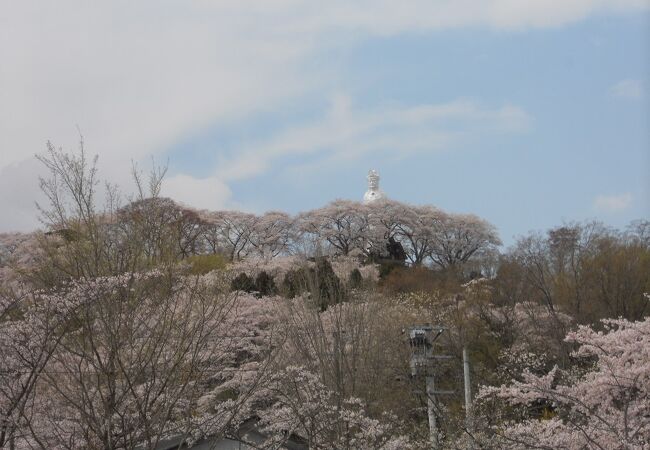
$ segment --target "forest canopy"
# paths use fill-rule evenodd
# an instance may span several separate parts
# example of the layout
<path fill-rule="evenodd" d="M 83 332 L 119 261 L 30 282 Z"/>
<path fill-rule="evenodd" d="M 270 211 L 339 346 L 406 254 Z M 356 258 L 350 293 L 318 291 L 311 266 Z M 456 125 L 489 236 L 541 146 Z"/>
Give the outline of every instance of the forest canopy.
<path fill-rule="evenodd" d="M 117 188 L 106 182 L 105 198 L 99 199 L 97 162 L 82 152 L 69 154 L 50 146 L 40 159 L 51 175 L 40 182 L 49 203 L 40 205 L 43 231 L 0 234 L 0 448 L 49 448 L 154 449 L 173 437 L 190 446 L 205 439 L 231 439 L 261 448 L 283 448 L 291 439 L 310 449 L 416 449 L 431 446 L 432 433 L 439 448 L 644 448 L 650 443 L 650 222 L 640 219 L 621 231 L 596 223 L 570 223 L 519 238 L 511 248 L 503 249 L 495 226 L 478 217 L 384 199 L 368 205 L 343 199 L 294 216 L 276 210 L 258 215 L 244 212 L 196 210 L 159 195 L 166 170 L 155 167 L 147 177 L 134 169 L 136 194 L 124 202 Z M 427 343 L 424 370 L 414 370 L 415 343 L 408 330 L 424 325 L 440 326 L 439 338 Z M 264 440 L 253 442 L 240 431 L 252 421 Z M 430 378 L 436 380 L 436 392 L 424 388 Z M 463 385 L 464 354 L 469 368 Z"/>

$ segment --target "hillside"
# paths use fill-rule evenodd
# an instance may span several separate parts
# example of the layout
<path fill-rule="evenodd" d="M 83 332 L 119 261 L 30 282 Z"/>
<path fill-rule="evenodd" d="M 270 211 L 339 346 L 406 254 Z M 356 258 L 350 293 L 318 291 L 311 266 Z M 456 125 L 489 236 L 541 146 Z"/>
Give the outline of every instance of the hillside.
<path fill-rule="evenodd" d="M 137 185 L 151 187 L 129 202 L 99 206 L 93 169 L 78 156 L 55 152 L 48 156 L 53 177 L 43 185 L 52 203 L 43 209 L 47 229 L 28 234 L 0 234 L 0 448 L 159 448 L 164 440 L 181 436 L 189 446 L 200 439 L 226 437 L 246 442 L 238 433 L 251 420 L 264 439 L 257 448 L 280 448 L 293 438 L 312 449 L 420 449 L 434 444 L 441 448 L 644 448 L 650 441 L 650 222 L 637 220 L 625 230 L 609 229 L 598 223 L 574 223 L 521 237 L 513 247 L 502 250 L 496 228 L 477 216 L 445 212 L 433 206 L 415 206 L 385 199 L 368 204 L 342 200 L 293 216 L 279 211 L 258 215 L 234 211 L 198 211 L 159 195 L 162 172 Z"/>

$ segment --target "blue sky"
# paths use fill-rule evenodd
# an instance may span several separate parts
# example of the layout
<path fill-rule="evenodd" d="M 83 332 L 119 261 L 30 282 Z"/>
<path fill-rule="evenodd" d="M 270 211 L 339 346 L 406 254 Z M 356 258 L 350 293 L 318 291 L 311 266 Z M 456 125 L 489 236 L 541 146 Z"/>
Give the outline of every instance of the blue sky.
<path fill-rule="evenodd" d="M 39 171 L 32 158 L 48 139 L 65 148 L 75 149 L 76 124 L 82 129 L 89 153 L 99 153 L 102 174 L 127 186 L 131 158 L 145 165 L 151 156 L 170 163 L 166 194 L 200 208 L 237 208 L 257 212 L 274 209 L 295 212 L 318 207 L 336 198 L 360 199 L 365 189 L 365 173 L 372 167 L 380 171 L 382 188 L 394 199 L 419 204 L 433 204 L 449 211 L 474 213 L 496 224 L 505 243 L 512 243 L 515 236 L 576 220 L 596 219 L 617 227 L 650 215 L 650 15 L 647 1 L 531 1 L 529 9 L 507 0 L 465 2 L 465 9 L 448 2 L 406 2 L 400 11 L 381 1 L 337 2 L 320 10 L 297 0 L 276 0 L 268 2 L 227 2 L 215 10 L 198 1 L 183 9 L 171 1 L 125 13 L 125 3 L 104 11 L 71 4 L 58 9 L 55 20 L 39 7 L 4 7 L 11 44 L 0 44 L 0 54 L 12 67 L 0 72 L 0 82 L 8 100 L 0 108 L 0 181 L 0 189 L 22 184 L 22 196 L 2 199 L 3 210 L 16 212 L 0 222 L 0 229 L 30 228 L 36 191 L 28 176 Z"/>

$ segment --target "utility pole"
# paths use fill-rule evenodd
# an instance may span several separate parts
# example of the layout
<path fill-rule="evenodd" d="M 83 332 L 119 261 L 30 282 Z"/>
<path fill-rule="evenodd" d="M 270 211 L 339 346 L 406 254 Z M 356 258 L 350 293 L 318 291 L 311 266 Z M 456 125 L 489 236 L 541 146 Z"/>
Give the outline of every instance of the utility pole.
<path fill-rule="evenodd" d="M 439 448 L 437 424 L 436 421 L 435 400 L 435 384 L 434 377 L 431 375 L 426 377 L 426 385 L 427 407 L 429 426 L 429 433 L 431 449 L 436 450 Z"/>
<path fill-rule="evenodd" d="M 453 391 L 435 391 L 435 380 L 432 368 L 432 363 L 434 360 L 447 359 L 451 359 L 451 356 L 439 355 L 433 355 L 433 343 L 447 329 L 441 326 L 422 325 L 409 327 L 409 343 L 412 349 L 410 362 L 411 370 L 411 375 L 414 377 L 420 374 L 424 374 L 426 382 L 425 392 L 427 399 L 427 409 L 431 450 L 439 450 L 437 413 L 439 409 L 436 404 L 436 395 L 440 395 L 453 394 Z"/>
<path fill-rule="evenodd" d="M 467 349 L 464 345 L 463 347 L 462 354 L 463 362 L 464 384 L 465 403 L 466 421 L 466 426 L 467 430 L 471 433 L 473 429 L 473 421 L 472 398 L 471 391 L 470 374 L 469 359 Z M 473 448 L 473 444 L 470 444 L 469 449 Z"/>

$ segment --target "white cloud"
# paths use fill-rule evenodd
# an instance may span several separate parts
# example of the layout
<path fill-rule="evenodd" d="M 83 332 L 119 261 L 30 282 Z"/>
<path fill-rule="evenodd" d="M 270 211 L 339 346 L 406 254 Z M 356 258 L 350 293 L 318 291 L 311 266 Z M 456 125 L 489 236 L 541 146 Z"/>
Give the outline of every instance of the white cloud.
<path fill-rule="evenodd" d="M 216 121 L 231 120 L 301 92 L 308 81 L 298 78 L 299 59 L 310 46 L 281 36 L 269 40 L 255 34 L 254 24 L 242 23 L 244 10 L 237 15 L 201 6 L 199 2 L 174 6 L 167 2 L 123 2 L 89 3 L 80 1 L 53 3 L 13 2 L 0 5 L 0 42 L 2 99 L 0 106 L 0 167 L 25 158 L 43 149 L 47 138 L 70 148 L 75 145 L 77 123 L 93 148 L 109 166 L 153 153 L 162 152 L 179 139 L 211 125 Z"/>
<path fill-rule="evenodd" d="M 200 179 L 184 174 L 178 174 L 164 180 L 161 194 L 192 207 L 201 209 L 218 210 L 228 207 L 232 194 L 228 186 L 221 179 L 214 177 L 209 177 Z"/>
<path fill-rule="evenodd" d="M 642 98 L 644 94 L 644 88 L 643 84 L 640 80 L 630 79 L 625 79 L 620 81 L 614 85 L 610 88 L 610 92 L 614 95 L 621 98 L 634 100 Z"/>
<path fill-rule="evenodd" d="M 245 148 L 236 148 L 230 159 L 221 160 L 217 176 L 225 180 L 235 180 L 247 178 L 261 174 L 273 167 L 275 161 L 292 156 L 308 155 L 317 161 L 351 159 L 370 153 L 398 157 L 419 152 L 428 152 L 451 146 L 457 141 L 479 135 L 524 131 L 528 129 L 532 120 L 526 112 L 518 107 L 511 105 L 489 109 L 468 100 L 459 100 L 442 104 L 428 104 L 409 107 L 392 107 L 361 111 L 353 109 L 351 99 L 341 94 L 334 96 L 330 111 L 319 121 L 291 128 L 274 136 L 267 140 L 250 144 Z"/>
<path fill-rule="evenodd" d="M 613 213 L 625 210 L 631 206 L 633 198 L 631 192 L 618 195 L 598 195 L 594 200 L 594 208 L 598 211 L 608 213 Z"/>
<path fill-rule="evenodd" d="M 372 34 L 387 35 L 405 32 L 422 31 L 472 26 L 506 30 L 517 30 L 531 28 L 557 27 L 581 20 L 592 14 L 603 13 L 617 13 L 642 10 L 649 6 L 645 0 L 459 0 L 406 0 L 399 2 L 388 0 L 331 0 L 325 3 L 318 3 L 296 0 L 290 1 L 278 2 L 288 7 L 292 12 L 288 16 L 287 29 L 294 32 L 309 32 L 322 29 L 351 30 Z"/>
<path fill-rule="evenodd" d="M 38 179 L 39 175 L 43 175 L 43 170 L 39 162 L 34 158 L 10 164 L 0 169 L 0 231 L 21 231 L 33 229 L 39 225 L 38 218 L 38 213 L 35 202 L 43 203 L 43 197 L 40 193 Z"/>

